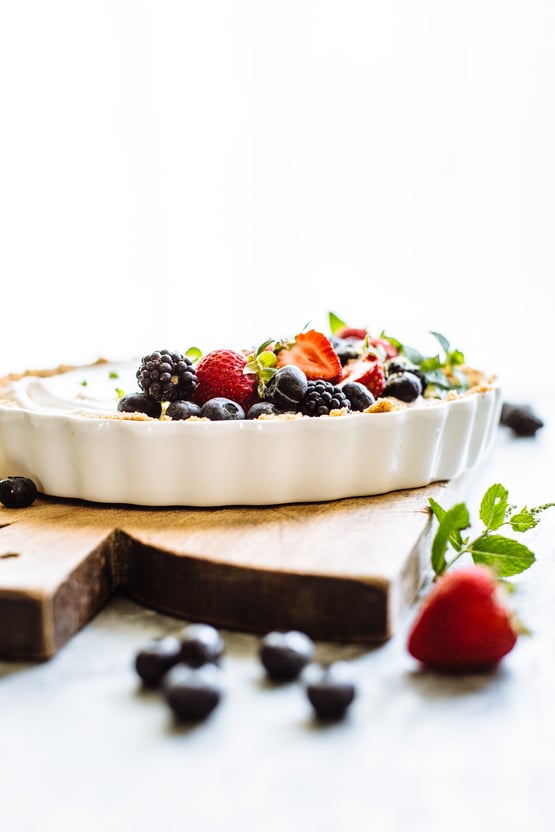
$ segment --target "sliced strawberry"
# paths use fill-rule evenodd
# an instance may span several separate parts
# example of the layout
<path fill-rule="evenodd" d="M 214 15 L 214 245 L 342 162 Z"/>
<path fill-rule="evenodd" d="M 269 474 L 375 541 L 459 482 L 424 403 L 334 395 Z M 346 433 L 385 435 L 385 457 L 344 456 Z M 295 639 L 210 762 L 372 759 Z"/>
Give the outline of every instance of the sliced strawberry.
<path fill-rule="evenodd" d="M 321 332 L 314 330 L 310 330 L 306 332 L 298 334 L 292 344 L 288 344 L 277 351 L 277 368 L 292 364 L 300 368 L 309 380 L 322 379 L 335 384 L 341 379 L 342 369 L 340 361 L 328 338 Z"/>
<path fill-rule="evenodd" d="M 398 349 L 392 344 L 386 340 L 378 337 L 374 338 L 369 338 L 369 345 L 377 349 L 383 350 L 385 356 L 385 360 L 398 356 Z"/>
<path fill-rule="evenodd" d="M 486 670 L 494 667 L 515 645 L 518 633 L 509 610 L 499 599 L 499 585 L 494 573 L 484 566 L 474 565 L 449 572 L 440 578 L 424 601 L 410 631 L 407 647 L 410 654 L 424 664 L 441 671 L 466 672 Z"/>
<path fill-rule="evenodd" d="M 211 398 L 220 397 L 229 398 L 242 406 L 246 411 L 259 399 L 257 391 L 258 383 L 258 377 L 256 373 L 245 372 L 247 361 L 246 356 L 231 350 L 219 349 L 208 353 L 200 359 L 196 366 L 197 384 L 192 400 L 201 406 Z"/>
<path fill-rule="evenodd" d="M 343 369 L 343 373 L 341 378 L 340 385 L 346 382 L 357 382 L 363 385 L 377 398 L 382 394 L 385 384 L 385 377 L 382 361 L 375 355 L 371 353 L 370 354 L 350 362 Z"/>

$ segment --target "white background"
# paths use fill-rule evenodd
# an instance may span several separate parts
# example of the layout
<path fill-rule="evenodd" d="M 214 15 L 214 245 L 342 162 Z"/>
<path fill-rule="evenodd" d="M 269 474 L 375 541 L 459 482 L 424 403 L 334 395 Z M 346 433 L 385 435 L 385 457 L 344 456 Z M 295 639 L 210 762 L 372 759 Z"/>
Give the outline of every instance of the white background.
<path fill-rule="evenodd" d="M 280 0 L 109 2 L 0 0 L 0 371 L 108 356 L 133 356 L 161 347 L 240 347 L 298 332 L 308 322 L 324 328 L 330 308 L 354 325 L 365 324 L 416 344 L 430 328 L 443 332 L 476 364 L 497 371 L 515 394 L 528 385 L 529 369 L 553 364 L 553 303 L 549 296 L 555 265 L 555 5 L 549 0 L 459 2 Z"/>

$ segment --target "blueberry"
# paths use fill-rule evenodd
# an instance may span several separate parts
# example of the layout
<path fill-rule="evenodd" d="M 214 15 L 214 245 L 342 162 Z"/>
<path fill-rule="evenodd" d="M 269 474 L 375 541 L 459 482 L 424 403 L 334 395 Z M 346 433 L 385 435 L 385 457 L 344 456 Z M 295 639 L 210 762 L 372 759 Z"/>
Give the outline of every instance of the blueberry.
<path fill-rule="evenodd" d="M 143 413 L 154 418 L 159 418 L 162 411 L 161 403 L 144 394 L 138 393 L 133 393 L 122 397 L 118 402 L 117 407 L 118 411 L 130 413 L 135 412 Z"/>
<path fill-rule="evenodd" d="M 290 681 L 296 678 L 311 660 L 314 652 L 314 645 L 311 639 L 304 633 L 293 630 L 288 632 L 271 632 L 266 635 L 261 642 L 259 656 L 262 664 L 270 678 L 276 681 Z"/>
<path fill-rule="evenodd" d="M 386 361 L 384 367 L 386 379 L 396 374 L 406 372 L 411 373 L 417 377 L 420 381 L 422 390 L 420 391 L 424 393 L 428 383 L 426 376 L 419 368 L 404 356 L 399 355 Z"/>
<path fill-rule="evenodd" d="M 149 687 L 157 687 L 165 673 L 180 660 L 182 644 L 176 636 L 167 636 L 151 642 L 139 651 L 135 658 L 135 668 L 139 676 L 145 685 Z"/>
<path fill-rule="evenodd" d="M 422 386 L 418 377 L 413 373 L 408 371 L 404 371 L 389 376 L 383 389 L 382 396 L 391 396 L 408 403 L 416 400 L 422 392 Z"/>
<path fill-rule="evenodd" d="M 356 687 L 351 669 L 347 663 L 342 661 L 337 661 L 326 667 L 312 665 L 308 667 L 303 675 L 303 680 L 307 696 L 316 716 L 321 719 L 341 719 L 356 696 Z"/>
<path fill-rule="evenodd" d="M 166 415 L 173 420 L 186 420 L 193 416 L 200 416 L 201 411 L 201 407 L 197 404 L 193 402 L 184 400 L 176 400 L 169 404 L 166 411 Z"/>
<path fill-rule="evenodd" d="M 257 402 L 251 406 L 247 413 L 247 419 L 256 419 L 263 415 L 276 415 L 282 412 L 275 405 L 267 401 L 262 402 Z"/>
<path fill-rule="evenodd" d="M 216 397 L 209 400 L 202 406 L 200 415 L 213 421 L 236 420 L 245 419 L 245 413 L 242 406 L 230 399 L 223 397 Z"/>
<path fill-rule="evenodd" d="M 293 365 L 288 365 L 276 371 L 267 384 L 264 395 L 266 400 L 272 403 L 282 411 L 295 410 L 298 404 L 306 394 L 308 384 L 306 375 L 301 369 Z"/>
<path fill-rule="evenodd" d="M 182 663 L 178 663 L 165 674 L 162 684 L 162 691 L 167 702 L 177 719 L 181 721 L 197 721 L 206 718 L 218 705 L 223 695 L 223 689 L 221 681 L 221 671 L 215 664 L 206 664 L 198 668 L 194 668 Z"/>
<path fill-rule="evenodd" d="M 375 402 L 375 397 L 366 386 L 358 382 L 347 382 L 340 387 L 349 401 L 351 406 L 351 410 L 356 411 L 363 411 Z"/>
<path fill-rule="evenodd" d="M 537 431 L 544 426 L 544 422 L 539 418 L 530 405 L 524 404 L 512 404 L 504 402 L 503 404 L 500 419 L 500 423 L 512 429 L 516 435 L 529 437 L 534 436 Z"/>
<path fill-rule="evenodd" d="M 187 626 L 179 637 L 181 646 L 180 653 L 180 660 L 193 667 L 199 667 L 206 663 L 219 663 L 224 651 L 224 642 L 218 631 L 210 625 L 199 623 Z"/>
<path fill-rule="evenodd" d="M 6 508 L 24 508 L 30 506 L 36 498 L 37 494 L 37 488 L 33 480 L 22 476 L 12 476 L 0 480 L 0 501 Z"/>
<path fill-rule="evenodd" d="M 345 366 L 349 361 L 357 359 L 362 355 L 363 349 L 363 340 L 352 338 L 341 338 L 337 336 L 332 336 L 329 340 L 338 356 L 342 366 Z"/>

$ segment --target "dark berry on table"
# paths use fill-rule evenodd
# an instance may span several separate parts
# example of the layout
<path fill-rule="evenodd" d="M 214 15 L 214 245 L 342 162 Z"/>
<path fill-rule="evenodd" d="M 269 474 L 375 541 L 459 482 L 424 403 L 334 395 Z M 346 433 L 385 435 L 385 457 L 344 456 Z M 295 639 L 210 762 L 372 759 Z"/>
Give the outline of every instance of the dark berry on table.
<path fill-rule="evenodd" d="M 290 681 L 296 678 L 312 659 L 314 652 L 314 645 L 311 639 L 304 633 L 294 630 L 286 632 L 270 632 L 261 641 L 259 653 L 260 660 L 269 677 L 276 681 Z"/>
<path fill-rule="evenodd" d="M 177 719 L 181 721 L 198 721 L 204 719 L 214 710 L 221 700 L 223 695 L 223 688 L 221 680 L 222 670 L 215 664 L 205 664 L 198 668 L 193 668 L 186 664 L 180 663 L 169 670 L 162 682 L 162 689 L 165 699 Z"/>
<path fill-rule="evenodd" d="M 181 661 L 193 667 L 199 667 L 207 663 L 219 664 L 225 648 L 224 641 L 217 629 L 210 625 L 199 623 L 189 625 L 178 636 L 181 645 L 180 656 Z"/>
<path fill-rule="evenodd" d="M 180 353 L 166 350 L 160 350 L 143 357 L 136 374 L 139 386 L 147 396 L 160 402 L 191 398 L 197 384 L 196 370 L 188 357 Z"/>
<path fill-rule="evenodd" d="M 197 404 L 193 402 L 184 400 L 176 400 L 169 404 L 166 410 L 166 415 L 173 420 L 186 420 L 194 416 L 200 416 L 201 411 L 201 407 Z"/>
<path fill-rule="evenodd" d="M 149 687 L 156 687 L 168 670 L 180 661 L 181 649 L 181 642 L 176 636 L 166 636 L 151 642 L 137 652 L 135 659 L 135 670 L 145 685 Z"/>
<path fill-rule="evenodd" d="M 214 421 L 237 420 L 245 419 L 245 412 L 241 405 L 228 398 L 222 397 L 215 397 L 205 402 L 202 406 L 200 415 Z"/>
<path fill-rule="evenodd" d="M 331 336 L 330 341 L 335 351 L 339 358 L 341 365 L 344 366 L 350 361 L 359 358 L 362 354 L 364 341 L 356 338 L 342 338 L 338 336 Z"/>
<path fill-rule="evenodd" d="M 326 667 L 315 665 L 308 667 L 303 676 L 303 680 L 307 697 L 317 717 L 321 719 L 341 719 L 356 696 L 356 687 L 352 671 L 347 662 L 337 661 Z"/>
<path fill-rule="evenodd" d="M 329 382 L 322 380 L 308 381 L 306 394 L 298 405 L 298 410 L 308 416 L 318 417 L 324 415 L 328 415 L 332 410 L 336 410 L 344 408 L 349 410 L 350 404 L 343 390 Z"/>
<path fill-rule="evenodd" d="M 527 404 L 517 404 L 503 403 L 500 419 L 501 424 L 511 428 L 516 435 L 526 437 L 534 436 L 538 430 L 544 426 L 544 422 L 535 412 L 531 406 Z"/>
<path fill-rule="evenodd" d="M 133 393 L 122 397 L 118 402 L 117 408 L 119 412 L 135 413 L 142 413 L 153 418 L 159 418 L 162 411 L 162 407 L 159 401 L 157 401 L 141 393 Z"/>
<path fill-rule="evenodd" d="M 266 401 L 261 402 L 257 402 L 250 407 L 246 415 L 246 419 L 256 419 L 264 415 L 277 415 L 282 412 L 273 403 Z"/>
<path fill-rule="evenodd" d="M 33 480 L 29 478 L 21 476 L 12 476 L 0 480 L 0 501 L 6 508 L 25 508 L 30 506 L 36 498 L 37 494 L 37 488 Z"/>
<path fill-rule="evenodd" d="M 420 381 L 416 375 L 407 371 L 393 374 L 387 378 L 382 394 L 382 396 L 392 396 L 404 402 L 409 403 L 414 401 L 422 394 L 422 386 Z"/>
<path fill-rule="evenodd" d="M 296 411 L 299 403 L 303 398 L 307 391 L 308 384 L 306 375 L 300 368 L 293 365 L 288 365 L 281 368 L 275 372 L 266 385 L 264 393 L 265 400 L 272 403 L 282 411 Z"/>
<path fill-rule="evenodd" d="M 375 397 L 366 386 L 358 382 L 347 382 L 340 387 L 350 403 L 350 407 L 352 411 L 363 411 L 375 402 Z"/>

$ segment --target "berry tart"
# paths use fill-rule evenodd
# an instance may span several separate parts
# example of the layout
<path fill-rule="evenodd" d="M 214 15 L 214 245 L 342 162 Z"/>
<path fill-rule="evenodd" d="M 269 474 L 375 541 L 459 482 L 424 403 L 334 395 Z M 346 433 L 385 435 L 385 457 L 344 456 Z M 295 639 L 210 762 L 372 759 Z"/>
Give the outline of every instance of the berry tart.
<path fill-rule="evenodd" d="M 203 354 L 196 347 L 185 351 L 157 349 L 134 361 L 114 363 L 101 359 L 92 365 L 12 374 L 0 380 L 0 476 L 29 476 L 42 494 L 100 502 L 155 506 L 265 505 L 367 496 L 416 487 L 457 476 L 483 459 L 490 446 L 501 414 L 501 390 L 495 378 L 467 366 L 462 353 L 437 332 L 438 352 L 429 357 L 384 334 L 373 338 L 365 328 L 350 328 L 330 313 L 330 334 L 310 328 L 286 340 L 269 340 L 256 349 L 218 348 Z"/>

